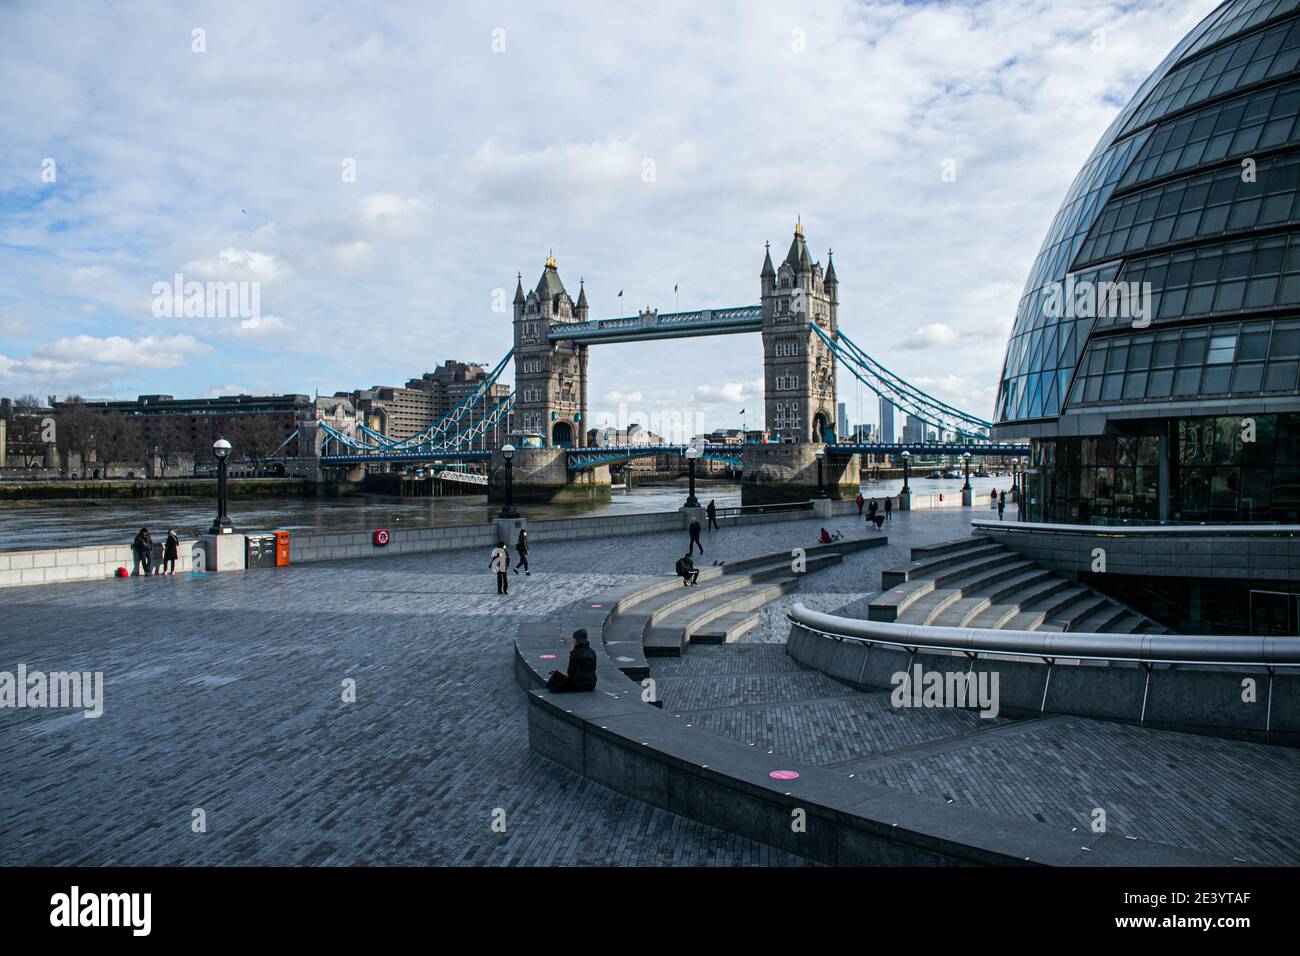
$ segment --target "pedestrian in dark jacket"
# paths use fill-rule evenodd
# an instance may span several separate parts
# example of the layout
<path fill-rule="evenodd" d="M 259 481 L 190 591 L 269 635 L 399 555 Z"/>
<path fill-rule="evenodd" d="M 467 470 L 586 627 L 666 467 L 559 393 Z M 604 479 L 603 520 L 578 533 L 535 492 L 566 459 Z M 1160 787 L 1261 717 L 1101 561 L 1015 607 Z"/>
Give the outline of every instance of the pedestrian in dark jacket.
<path fill-rule="evenodd" d="M 132 547 L 134 562 L 132 574 L 138 576 L 142 573 L 147 577 L 150 573 L 152 541 L 147 528 L 141 528 L 133 540 Z"/>
<path fill-rule="evenodd" d="M 999 520 L 1003 520 L 1004 513 L 1006 505 L 1006 494 L 1004 490 L 998 498 L 998 506 L 997 508 Z"/>
<path fill-rule="evenodd" d="M 717 522 L 715 501 L 711 499 L 708 504 L 706 511 L 708 522 L 708 529 L 711 531 L 720 529 Z"/>
<path fill-rule="evenodd" d="M 873 497 L 870 501 L 868 508 L 868 517 L 873 520 L 879 509 L 879 505 L 876 499 Z"/>
<path fill-rule="evenodd" d="M 521 566 L 524 570 L 526 575 L 530 576 L 531 572 L 529 567 L 528 558 L 528 548 L 527 533 L 526 529 L 521 528 L 519 534 L 516 547 L 519 557 L 518 563 L 513 570 L 517 575 Z"/>
<path fill-rule="evenodd" d="M 686 555 L 677 561 L 675 567 L 675 571 L 678 576 L 682 577 L 684 582 L 683 586 L 689 586 L 698 583 L 699 570 L 694 567 L 690 550 Z"/>
<path fill-rule="evenodd" d="M 558 693 L 576 691 L 594 691 L 597 681 L 597 655 L 590 646 L 586 629 L 578 629 L 572 636 L 574 646 L 570 653 L 567 673 L 556 670 L 551 672 L 547 684 L 548 691 Z"/>
<path fill-rule="evenodd" d="M 701 526 L 697 518 L 692 518 L 689 528 L 689 533 L 690 543 L 688 547 L 688 553 L 693 553 L 693 549 L 698 546 L 702 556 L 704 550 L 700 541 Z"/>
<path fill-rule="evenodd" d="M 508 551 L 504 542 L 499 541 L 490 558 L 490 567 L 496 574 L 498 595 L 506 595 L 508 591 L 508 572 L 510 567 Z"/>
<path fill-rule="evenodd" d="M 178 559 L 179 540 L 173 529 L 169 529 L 164 543 L 163 564 L 162 574 L 174 576 L 175 566 Z"/>
<path fill-rule="evenodd" d="M 886 520 L 892 520 L 892 496 L 887 496 L 884 500 L 884 515 Z"/>

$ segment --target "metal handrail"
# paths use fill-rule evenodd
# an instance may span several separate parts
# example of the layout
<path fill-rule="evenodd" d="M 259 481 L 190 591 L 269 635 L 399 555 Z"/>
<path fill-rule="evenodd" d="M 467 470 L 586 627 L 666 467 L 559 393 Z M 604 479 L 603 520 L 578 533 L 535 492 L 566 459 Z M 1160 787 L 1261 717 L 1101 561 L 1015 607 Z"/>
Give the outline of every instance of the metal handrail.
<path fill-rule="evenodd" d="M 1300 639 L 1283 637 L 1236 637 L 1205 635 L 1136 635 L 1069 632 L 1038 632 L 901 624 L 848 618 L 813 611 L 798 603 L 785 615 L 791 623 L 832 639 L 901 647 L 908 650 L 952 650 L 974 656 L 989 654 L 1036 657 L 1050 663 L 1057 659 L 1114 661 L 1144 664 L 1205 664 L 1268 667 L 1300 667 Z"/>
<path fill-rule="evenodd" d="M 1024 521 L 1017 525 L 1009 525 L 988 519 L 972 518 L 972 528 L 1001 528 L 1021 532 L 1115 536 L 1138 535 L 1170 535 L 1220 533 L 1232 535 L 1281 536 L 1291 536 L 1300 535 L 1300 525 L 1290 524 L 1175 524 L 1123 526 L 1113 525 L 1072 524 Z"/>

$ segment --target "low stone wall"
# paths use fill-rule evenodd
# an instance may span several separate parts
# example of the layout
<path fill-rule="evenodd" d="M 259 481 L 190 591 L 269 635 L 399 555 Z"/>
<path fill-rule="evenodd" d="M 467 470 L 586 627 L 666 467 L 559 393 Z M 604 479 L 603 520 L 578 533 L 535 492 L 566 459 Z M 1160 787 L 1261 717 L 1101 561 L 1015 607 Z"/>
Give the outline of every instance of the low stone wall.
<path fill-rule="evenodd" d="M 129 545 L 101 547 L 88 547 L 0 553 L 0 588 L 25 585 L 48 584 L 99 579 L 113 577 L 118 567 L 125 567 L 129 573 L 133 568 L 133 557 Z M 191 571 L 193 540 L 181 540 L 175 571 Z"/>
<path fill-rule="evenodd" d="M 1071 715 L 1199 734 L 1300 747 L 1300 676 L 1291 668 L 1279 668 L 1271 675 L 1264 667 L 1107 667 L 1046 663 L 1029 660 L 979 659 L 933 653 L 911 653 L 900 648 L 835 639 L 792 623 L 786 652 L 803 667 L 816 670 L 860 691 L 893 689 L 893 675 L 921 666 L 926 672 L 998 672 L 1000 713 L 1008 716 Z M 1257 689 L 1253 699 L 1243 699 L 1244 680 L 1254 680 Z"/>
<path fill-rule="evenodd" d="M 1091 572 L 1096 548 L 1105 552 L 1106 573 L 1164 577 L 1226 578 L 1248 580 L 1300 580 L 1300 525 L 1115 527 L 988 521 L 981 516 L 972 522 L 973 534 L 987 536 L 1045 567 L 1066 575 Z"/>
<path fill-rule="evenodd" d="M 290 563 L 309 562 L 464 549 L 489 549 L 499 541 L 497 524 L 492 523 L 461 526 L 389 529 L 388 545 L 375 545 L 373 530 L 295 534 L 290 538 Z M 130 548 L 126 545 L 0 553 L 0 587 L 53 583 L 111 577 L 119 566 L 133 567 Z M 527 524 L 531 543 L 654 533 L 684 530 L 685 521 L 680 511 L 618 515 L 604 515 L 535 521 Z M 812 511 L 744 515 L 720 521 L 727 525 L 799 520 L 810 517 Z M 190 570 L 192 541 L 183 541 L 177 570 Z"/>

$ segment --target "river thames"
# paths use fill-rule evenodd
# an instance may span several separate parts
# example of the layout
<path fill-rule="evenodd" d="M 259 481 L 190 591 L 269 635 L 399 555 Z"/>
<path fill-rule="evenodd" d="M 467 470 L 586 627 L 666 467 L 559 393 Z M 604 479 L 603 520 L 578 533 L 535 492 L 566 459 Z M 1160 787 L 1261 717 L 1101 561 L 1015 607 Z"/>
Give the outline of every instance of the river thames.
<path fill-rule="evenodd" d="M 205 533 L 213 516 L 213 502 L 195 498 L 150 498 L 146 499 L 110 499 L 13 507 L 0 510 L 0 552 L 129 542 L 140 527 L 148 527 L 156 538 L 170 527 L 183 539 Z M 283 530 L 302 533 L 321 531 L 354 531 L 374 528 L 429 527 L 482 524 L 499 512 L 499 504 L 489 504 L 484 495 L 440 498 L 403 498 L 359 495 L 339 498 L 231 498 L 230 512 L 238 530 L 248 532 Z M 665 511 L 680 508 L 686 495 L 685 480 L 670 484 L 645 485 L 601 503 L 531 504 L 520 507 L 525 515 L 536 520 L 574 516 Z M 696 493 L 703 505 L 714 499 L 719 508 L 740 505 L 740 484 L 700 482 Z M 961 479 L 911 479 L 913 495 L 960 495 Z M 1006 490 L 1011 478 L 971 478 L 977 505 L 986 505 L 990 489 Z M 864 497 L 898 494 L 902 480 L 862 483 Z"/>

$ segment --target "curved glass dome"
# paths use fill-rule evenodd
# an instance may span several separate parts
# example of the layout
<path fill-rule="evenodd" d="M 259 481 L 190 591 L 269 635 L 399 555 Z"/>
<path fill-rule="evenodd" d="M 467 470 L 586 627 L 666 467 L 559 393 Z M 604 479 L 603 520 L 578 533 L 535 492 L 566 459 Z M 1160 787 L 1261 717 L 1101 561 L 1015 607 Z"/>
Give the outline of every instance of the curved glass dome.
<path fill-rule="evenodd" d="M 1165 403 L 1203 396 L 1296 395 L 1300 307 L 1300 40 L 1300 0 L 1228 0 L 1192 30 L 1149 77 L 1106 132 L 1070 188 L 1032 267 L 1009 339 L 995 408 L 996 438 L 1028 434 L 1019 423 L 1048 422 L 1071 410 L 1127 403 Z M 1102 282 L 1151 292 L 1136 320 L 1132 309 L 1049 307 L 1045 304 Z"/>

